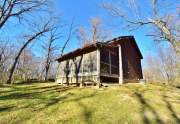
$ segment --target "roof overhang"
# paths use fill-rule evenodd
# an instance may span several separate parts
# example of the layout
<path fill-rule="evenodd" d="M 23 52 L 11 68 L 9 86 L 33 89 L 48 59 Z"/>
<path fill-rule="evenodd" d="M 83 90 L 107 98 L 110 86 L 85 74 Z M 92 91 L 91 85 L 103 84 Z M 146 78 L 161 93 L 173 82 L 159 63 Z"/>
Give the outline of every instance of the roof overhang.
<path fill-rule="evenodd" d="M 134 43 L 136 47 L 136 51 L 137 50 L 139 55 L 142 60 L 143 58 L 143 57 L 137 44 L 134 37 L 132 36 L 120 36 L 122 37 L 115 38 L 106 42 L 98 42 L 87 45 L 82 48 L 77 49 L 73 51 L 63 55 L 57 59 L 55 59 L 59 62 L 72 58 L 83 55 L 84 54 L 97 50 L 98 48 L 107 47 L 118 47 L 119 44 L 125 40 L 131 39 Z"/>

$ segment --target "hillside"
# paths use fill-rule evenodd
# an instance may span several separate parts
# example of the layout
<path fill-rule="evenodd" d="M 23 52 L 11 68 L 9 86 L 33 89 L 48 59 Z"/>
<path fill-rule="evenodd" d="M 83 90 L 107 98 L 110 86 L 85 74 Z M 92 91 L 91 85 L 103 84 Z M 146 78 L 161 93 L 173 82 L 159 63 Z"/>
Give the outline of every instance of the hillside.
<path fill-rule="evenodd" d="M 53 124 L 66 123 L 73 124 L 71 123 L 80 124 L 136 124 L 176 124 L 180 123 L 180 89 L 168 86 L 148 84 L 147 85 L 135 84 L 129 84 L 121 86 L 115 86 L 98 89 L 89 88 L 67 87 L 62 87 L 62 86 L 50 83 L 40 83 L 42 84 L 14 85 L 8 85 L 0 86 L 0 124 L 34 124 L 32 123 L 39 124 Z"/>

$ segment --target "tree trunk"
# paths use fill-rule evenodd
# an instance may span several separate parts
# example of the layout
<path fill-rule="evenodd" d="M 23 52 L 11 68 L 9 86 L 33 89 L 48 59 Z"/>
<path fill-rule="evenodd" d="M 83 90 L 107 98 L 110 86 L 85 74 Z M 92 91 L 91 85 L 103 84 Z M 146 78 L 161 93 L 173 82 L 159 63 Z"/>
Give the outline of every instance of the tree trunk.
<path fill-rule="evenodd" d="M 12 80 L 12 78 L 16 65 L 21 54 L 24 49 L 25 48 L 21 48 L 21 49 L 16 57 L 14 62 L 13 65 L 10 70 L 10 74 L 8 80 L 7 79 L 7 84 L 11 84 Z"/>
<path fill-rule="evenodd" d="M 7 84 L 11 84 L 12 83 L 12 79 L 13 75 L 15 69 L 20 56 L 25 48 L 27 47 L 29 43 L 30 43 L 35 39 L 44 33 L 48 31 L 50 31 L 45 28 L 43 30 L 37 33 L 33 36 L 28 39 L 26 43 L 22 46 L 16 57 L 12 67 L 11 66 L 9 77 L 7 81 Z"/>
<path fill-rule="evenodd" d="M 161 20 L 156 20 L 152 22 L 154 23 L 154 25 L 159 28 L 159 30 L 163 33 L 162 37 L 163 36 L 165 40 L 166 40 L 172 45 L 174 49 L 178 56 L 179 54 L 180 56 L 180 42 L 178 41 L 176 41 L 176 39 L 172 34 L 169 28 L 167 27 L 166 22 L 164 22 Z"/>
<path fill-rule="evenodd" d="M 45 74 L 45 81 L 49 80 L 48 79 L 49 66 L 50 65 L 46 65 Z"/>

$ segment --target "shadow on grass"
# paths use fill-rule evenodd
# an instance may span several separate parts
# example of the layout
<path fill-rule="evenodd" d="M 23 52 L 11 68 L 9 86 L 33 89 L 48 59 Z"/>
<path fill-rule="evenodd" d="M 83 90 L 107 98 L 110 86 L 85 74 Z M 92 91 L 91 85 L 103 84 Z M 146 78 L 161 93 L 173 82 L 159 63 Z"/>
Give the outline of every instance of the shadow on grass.
<path fill-rule="evenodd" d="M 95 92 L 91 94 L 90 95 L 78 98 L 73 100 L 74 101 L 75 101 L 79 104 L 80 108 L 81 106 L 83 110 L 82 113 L 83 111 L 83 115 L 85 122 L 85 123 L 90 124 L 94 123 L 92 121 L 92 115 L 95 110 L 93 110 L 89 108 L 87 107 L 89 106 L 87 106 L 80 101 L 82 99 L 94 97 L 97 93 L 98 92 Z"/>
<path fill-rule="evenodd" d="M 153 114 L 155 117 L 155 119 L 156 123 L 161 124 L 165 124 L 165 122 L 163 122 L 163 121 L 160 117 L 157 112 L 159 110 L 155 110 L 145 99 L 140 93 L 135 92 L 135 96 L 137 97 L 139 102 L 141 103 L 142 107 L 141 113 L 142 113 L 143 120 L 144 124 L 151 124 L 151 120 L 150 122 L 151 119 L 148 118 L 145 113 L 147 111 L 145 110 L 150 110 Z M 168 96 L 163 95 L 162 98 L 163 96 L 163 101 L 165 102 L 166 106 L 166 107 L 169 111 L 171 113 L 172 117 L 175 121 L 177 124 L 180 124 L 180 119 L 177 115 L 169 101 L 167 99 Z"/>
<path fill-rule="evenodd" d="M 57 103 L 62 100 L 66 99 L 67 98 L 66 96 L 58 97 L 53 97 L 47 98 L 40 95 L 49 94 L 54 92 L 58 92 L 58 93 L 67 91 L 73 88 L 74 87 L 64 87 L 57 85 L 53 86 L 45 87 L 36 88 L 38 87 L 33 87 L 29 86 L 25 88 L 25 89 L 21 87 L 22 88 L 15 87 L 13 86 L 9 87 L 9 86 L 7 87 L 12 89 L 11 90 L 5 91 L 1 91 L 1 93 L 4 92 L 4 94 L 1 94 L 0 97 L 0 101 L 12 100 L 27 99 L 38 99 L 38 101 L 40 100 L 43 102 L 35 102 L 32 104 L 27 103 L 23 105 L 21 105 L 25 107 L 20 107 L 18 109 L 16 103 L 15 106 L 4 106 L 0 105 L 0 112 L 4 112 L 12 110 L 18 110 L 22 109 L 31 108 L 38 109 L 37 105 L 38 106 L 40 104 L 46 104 L 44 108 L 51 106 Z"/>
<path fill-rule="evenodd" d="M 177 89 L 180 89 L 180 86 L 176 86 Z"/>
<path fill-rule="evenodd" d="M 4 85 L 0 86 L 0 94 L 3 94 L 10 93 L 18 91 L 22 91 L 22 88 L 21 86 L 25 86 L 28 88 L 23 88 L 23 89 L 27 89 L 28 90 L 34 87 L 38 87 L 37 86 L 30 84 L 32 85 L 29 84 L 28 86 L 26 85 L 12 84 L 10 85 Z M 9 89 L 5 90 L 4 89 L 8 88 Z M 1 90 L 2 88 L 3 90 Z"/>
<path fill-rule="evenodd" d="M 90 119 L 92 119 L 92 115 L 94 111 L 90 110 L 86 105 L 81 102 L 78 102 L 79 106 L 83 108 L 83 111 L 82 111 L 84 119 L 84 123 L 91 124 L 92 124 L 92 120 Z"/>
<path fill-rule="evenodd" d="M 14 108 L 14 106 L 6 106 L 4 107 L 0 107 L 0 112 L 3 112 L 8 111 Z"/>
<path fill-rule="evenodd" d="M 63 103 L 72 102 L 78 102 L 82 99 L 93 97 L 96 93 L 90 94 L 75 95 L 75 94 L 71 92 L 67 92 L 69 90 L 74 89 L 74 87 L 65 87 L 58 85 L 55 85 L 51 86 L 37 87 L 33 87 L 29 86 L 24 88 L 26 89 L 20 89 L 23 88 L 23 87 L 16 89 L 15 90 L 13 86 L 11 92 L 7 92 L 7 94 L 2 94 L 4 95 L 0 96 L 0 101 L 8 100 L 29 99 L 35 99 L 39 100 L 34 102 L 28 103 L 28 100 L 25 104 L 23 103 L 21 107 L 17 107 L 17 105 L 11 106 L 10 107 L 2 106 L 0 104 L 0 113 L 2 112 L 22 110 L 29 109 L 29 108 L 33 110 L 34 111 L 39 112 L 44 110 L 48 108 L 57 104 L 60 105 Z M 90 122 L 91 112 L 86 106 L 80 103 L 79 103 L 82 108 L 83 106 L 83 111 L 85 119 L 88 122 Z M 67 93 L 66 94 L 62 96 L 57 94 L 53 97 L 54 96 L 46 97 L 40 95 L 45 94 L 53 94 L 53 92 L 59 93 L 63 92 Z M 24 91 L 28 90 L 27 93 Z M 31 118 L 30 116 L 29 118 Z M 18 90 L 20 91 L 17 91 Z"/>
<path fill-rule="evenodd" d="M 14 89 L 11 91 L 6 91 L 4 92 L 9 93 L 8 95 L 4 95 L 0 96 L 0 100 L 10 100 L 17 99 L 15 100 L 20 99 L 32 99 L 37 98 L 37 99 L 39 98 L 40 99 L 39 95 L 43 94 L 41 93 L 54 92 L 63 92 L 71 89 L 75 87 L 64 87 L 57 85 L 53 86 L 46 87 L 34 88 L 28 88 L 30 89 L 26 88 L 27 89 L 21 90 L 20 88 L 18 89 Z M 31 93 L 30 90 L 33 90 Z M 23 90 L 27 90 L 28 91 L 25 91 Z M 28 92 L 26 93 L 23 92 Z M 33 92 L 34 91 L 36 92 Z"/>
<path fill-rule="evenodd" d="M 164 95 L 163 96 L 163 100 L 166 104 L 167 107 L 175 121 L 179 124 L 180 124 L 180 119 L 177 115 L 169 101 L 167 100 L 168 96 Z"/>
<path fill-rule="evenodd" d="M 146 115 L 145 113 L 147 109 L 151 111 L 155 117 L 155 121 L 159 124 L 165 124 L 161 119 L 160 117 L 154 108 L 152 108 L 150 104 L 147 102 L 146 101 L 143 96 L 139 93 L 135 92 L 135 96 L 137 97 L 139 101 L 142 105 L 142 113 L 144 124 L 151 124 L 150 120 Z"/>

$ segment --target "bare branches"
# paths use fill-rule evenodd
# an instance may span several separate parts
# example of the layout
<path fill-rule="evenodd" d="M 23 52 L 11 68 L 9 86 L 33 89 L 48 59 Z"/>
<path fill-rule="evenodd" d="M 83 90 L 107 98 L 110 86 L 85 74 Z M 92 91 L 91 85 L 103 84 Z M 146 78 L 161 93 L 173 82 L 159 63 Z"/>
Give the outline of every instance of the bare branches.
<path fill-rule="evenodd" d="M 80 27 L 77 32 L 77 38 L 80 44 L 79 43 L 80 47 L 86 46 L 84 45 L 88 44 L 89 40 L 87 37 L 87 33 L 85 29 L 82 27 Z"/>
<path fill-rule="evenodd" d="M 73 31 L 74 26 L 73 28 L 74 22 L 74 20 L 73 20 L 70 25 L 69 31 L 67 37 L 67 38 L 61 50 L 60 58 L 64 53 L 64 51 L 68 44 L 71 39 Z"/>
<path fill-rule="evenodd" d="M 60 53 L 60 57 L 63 56 L 65 49 L 70 41 L 71 40 L 74 28 L 74 21 L 73 19 L 70 25 L 69 30 L 67 37 L 67 39 L 65 41 L 63 45 Z M 58 70 L 59 70 L 60 65 L 59 63 L 56 71 L 56 76 L 58 74 Z"/>
<path fill-rule="evenodd" d="M 5 53 L 7 52 L 6 49 L 8 48 L 7 44 L 1 44 L 0 47 L 0 69 L 1 67 L 5 62 L 7 59 L 9 55 Z"/>
<path fill-rule="evenodd" d="M 159 83 L 166 82 L 167 84 L 171 84 L 174 83 L 176 78 L 178 75 L 179 70 L 178 69 L 178 58 L 176 54 L 172 48 L 173 47 L 168 47 L 160 46 L 158 47 L 157 48 L 157 55 L 149 55 L 146 57 L 146 61 L 147 65 L 145 71 L 145 78 L 151 82 L 161 82 Z"/>
<path fill-rule="evenodd" d="M 137 20 L 132 20 L 126 16 L 126 12 L 125 14 L 121 8 L 117 7 L 114 5 L 110 3 L 103 3 L 102 6 L 111 14 L 116 17 L 119 17 L 129 24 L 126 25 L 127 28 L 130 28 L 130 30 L 134 30 L 140 28 L 142 26 L 150 24 L 153 24 L 153 22 L 148 20 L 149 21 Z"/>
<path fill-rule="evenodd" d="M 8 20 L 12 17 L 15 17 L 19 19 L 19 20 L 21 19 L 23 14 L 34 11 L 35 10 L 40 10 L 42 6 L 46 5 L 47 1 L 45 0 L 0 0 L 0 29 L 2 28 L 7 21 Z"/>
<path fill-rule="evenodd" d="M 100 28 L 101 23 L 102 23 L 100 18 L 96 17 L 94 19 L 93 17 L 90 21 L 92 28 L 92 42 L 98 42 L 99 39 L 100 41 L 100 33 L 99 35 L 100 31 L 99 32 Z"/>
<path fill-rule="evenodd" d="M 151 0 L 152 5 L 152 9 L 151 10 L 153 14 L 154 15 L 149 14 L 149 16 L 142 19 L 139 19 L 131 17 L 129 16 L 134 15 L 132 13 L 130 14 L 126 12 L 123 11 L 125 11 L 121 5 L 117 6 L 115 4 L 107 3 L 103 3 L 102 6 L 112 15 L 119 18 L 125 22 L 125 27 L 131 31 L 134 30 L 136 30 L 142 27 L 143 26 L 147 25 L 158 32 L 154 33 L 156 34 L 151 34 L 147 36 L 153 36 L 153 39 L 154 37 L 156 41 L 166 41 L 170 43 L 173 47 L 175 49 L 176 53 L 180 53 L 180 41 L 177 34 L 177 32 L 179 31 L 175 30 L 178 24 L 177 21 L 172 21 L 176 19 L 175 18 L 175 17 L 169 15 L 169 13 L 163 13 L 166 16 L 162 16 L 162 12 L 160 12 L 160 10 L 158 7 L 160 3 L 160 0 Z M 134 3 L 132 4 L 138 4 L 133 1 Z M 142 11 L 141 13 L 146 13 Z M 127 11 L 130 11 L 130 7 L 129 10 Z M 171 21 L 169 21 L 170 19 Z M 175 23 L 172 23 L 173 22 Z"/>
<path fill-rule="evenodd" d="M 20 56 L 25 48 L 32 42 L 41 36 L 45 33 L 51 30 L 50 23 L 50 21 L 49 21 L 43 25 L 41 30 L 40 30 L 36 32 L 32 35 L 30 35 L 20 49 L 16 57 L 15 56 L 15 60 L 10 70 L 10 74 L 8 79 L 7 82 L 9 85 L 12 81 L 13 74 L 15 69 Z"/>
<path fill-rule="evenodd" d="M 11 83 L 12 82 L 13 74 L 15 78 L 16 76 L 16 71 L 22 70 L 24 70 L 22 69 L 27 67 L 20 68 L 23 64 L 23 60 L 20 59 L 22 58 L 26 58 L 29 53 L 33 52 L 31 51 L 26 51 L 27 48 L 28 50 L 29 45 L 35 41 L 42 40 L 41 38 L 47 34 L 47 32 L 51 32 L 51 36 L 50 38 L 51 42 L 49 45 L 52 46 L 48 48 L 49 51 L 53 51 L 56 47 L 52 45 L 54 41 L 58 39 L 57 34 L 57 30 L 55 26 L 55 21 L 52 14 L 48 15 L 49 5 L 50 0 L 0 0 L 0 31 L 4 27 L 7 22 L 12 21 L 9 19 L 13 18 L 13 22 L 17 23 L 16 22 L 17 18 L 20 24 L 22 19 L 24 21 L 23 25 L 26 29 L 19 29 L 23 31 L 24 34 L 19 37 L 21 37 L 22 45 L 18 51 L 17 50 L 17 55 L 13 55 L 16 56 L 11 59 L 12 65 L 9 71 L 8 69 L 9 75 L 9 79 L 8 77 L 7 83 Z M 47 21 L 45 23 L 40 20 L 40 18 Z M 22 54 L 26 52 L 27 54 Z M 17 27 L 21 27 L 20 25 Z M 49 15 L 50 16 L 50 20 L 49 17 Z"/>
<path fill-rule="evenodd" d="M 58 50 L 54 45 L 54 42 L 60 38 L 59 34 L 57 33 L 58 27 L 54 27 L 50 32 L 50 35 L 47 43 L 46 43 L 41 47 L 45 50 L 43 51 L 46 51 L 45 62 L 45 68 L 44 66 L 45 70 L 45 80 L 48 80 L 49 71 L 51 67 L 51 65 L 55 58 L 54 52 Z"/>
<path fill-rule="evenodd" d="M 81 27 L 79 29 L 77 33 L 77 37 L 80 42 L 81 47 L 83 47 L 92 43 L 99 42 L 103 42 L 108 39 L 111 35 L 110 36 L 111 32 L 110 31 L 103 27 L 102 20 L 100 17 L 94 17 L 90 19 L 90 28 L 89 30 L 85 30 L 85 28 Z"/>

